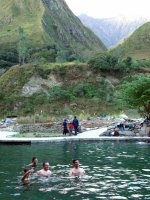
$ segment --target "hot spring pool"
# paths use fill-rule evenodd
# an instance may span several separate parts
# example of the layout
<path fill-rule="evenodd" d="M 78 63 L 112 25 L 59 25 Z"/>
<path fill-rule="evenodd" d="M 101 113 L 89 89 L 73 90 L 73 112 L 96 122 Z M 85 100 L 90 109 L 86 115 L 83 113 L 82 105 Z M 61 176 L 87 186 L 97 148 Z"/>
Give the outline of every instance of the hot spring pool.
<path fill-rule="evenodd" d="M 88 142 L 86 143 L 56 143 L 29 145 L 24 145 L 10 146 L 0 145 L 0 200 L 49 200 L 54 199 L 59 200 L 82 199 L 87 200 L 100 199 L 113 200 L 111 199 L 120 200 L 124 199 L 135 200 L 150 200 L 150 144 L 119 142 Z M 31 178 L 31 186 L 22 186 L 19 182 L 22 174 L 22 170 L 26 164 L 29 164 L 33 156 L 37 156 L 39 161 L 38 165 L 38 169 L 42 169 L 42 161 L 49 161 L 53 175 L 50 179 L 42 179 L 33 174 Z M 79 158 L 81 166 L 85 169 L 86 175 L 82 180 L 70 179 L 68 178 L 67 173 L 72 166 L 72 158 Z"/>

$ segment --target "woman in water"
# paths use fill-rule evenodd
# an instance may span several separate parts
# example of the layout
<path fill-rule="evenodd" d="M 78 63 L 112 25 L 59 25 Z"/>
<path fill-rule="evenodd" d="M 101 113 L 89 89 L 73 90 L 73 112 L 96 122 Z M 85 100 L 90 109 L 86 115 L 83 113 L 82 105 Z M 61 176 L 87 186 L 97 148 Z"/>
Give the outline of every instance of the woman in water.
<path fill-rule="evenodd" d="M 24 174 L 22 178 L 21 179 L 22 183 L 25 185 L 30 183 L 30 176 L 33 171 L 35 170 L 33 169 L 29 169 L 25 168 L 24 170 Z"/>
<path fill-rule="evenodd" d="M 38 162 L 38 161 L 37 157 L 33 157 L 32 160 L 32 161 L 28 166 L 34 169 L 34 171 L 37 166 Z"/>

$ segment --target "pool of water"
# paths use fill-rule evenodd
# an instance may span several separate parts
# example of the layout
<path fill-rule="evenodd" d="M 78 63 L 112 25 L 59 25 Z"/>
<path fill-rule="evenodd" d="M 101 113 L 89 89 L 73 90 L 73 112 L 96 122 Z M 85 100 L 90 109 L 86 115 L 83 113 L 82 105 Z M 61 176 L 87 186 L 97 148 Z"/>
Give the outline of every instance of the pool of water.
<path fill-rule="evenodd" d="M 52 200 L 50 199 L 63 200 L 78 199 L 91 200 L 95 199 L 118 200 L 126 199 L 150 200 L 150 145 L 141 143 L 113 142 L 88 142 L 86 143 L 56 143 L 29 145 L 8 146 L 0 145 L 0 199 L 4 200 Z M 42 161 L 49 161 L 50 163 L 53 174 L 51 178 L 47 179 L 42 179 L 33 174 L 31 177 L 31 184 L 27 186 L 20 185 L 20 179 L 22 175 L 22 171 L 25 165 L 30 163 L 32 156 L 37 156 L 39 160 L 38 169 L 42 169 Z M 69 178 L 67 174 L 72 165 L 72 159 L 76 158 L 80 159 L 80 165 L 86 170 L 86 176 L 80 180 Z"/>

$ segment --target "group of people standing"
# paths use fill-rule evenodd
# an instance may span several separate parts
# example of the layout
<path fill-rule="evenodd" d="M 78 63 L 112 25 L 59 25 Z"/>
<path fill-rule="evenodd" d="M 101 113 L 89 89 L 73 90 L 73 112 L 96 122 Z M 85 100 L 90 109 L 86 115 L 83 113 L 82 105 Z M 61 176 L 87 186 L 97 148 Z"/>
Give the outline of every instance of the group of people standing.
<path fill-rule="evenodd" d="M 63 135 L 66 135 L 68 132 L 70 136 L 74 134 L 75 135 L 77 135 L 79 126 L 79 122 L 76 116 L 75 116 L 73 120 L 68 123 L 68 120 L 66 119 L 64 119 L 63 124 Z"/>
<path fill-rule="evenodd" d="M 38 159 L 35 157 L 32 158 L 32 163 L 26 166 L 28 167 L 24 169 L 24 173 L 21 179 L 22 183 L 25 184 L 29 184 L 30 182 L 30 177 L 32 173 L 36 173 L 37 175 L 42 177 L 46 177 L 46 178 L 51 176 L 52 174 L 52 173 L 49 168 L 50 167 L 49 162 L 43 162 L 43 168 L 41 170 L 37 171 L 36 170 L 37 165 L 38 163 Z M 69 171 L 68 175 L 71 176 L 80 177 L 84 175 L 85 173 L 84 169 L 79 167 L 79 160 L 75 159 L 74 161 L 73 159 L 73 168 Z"/>

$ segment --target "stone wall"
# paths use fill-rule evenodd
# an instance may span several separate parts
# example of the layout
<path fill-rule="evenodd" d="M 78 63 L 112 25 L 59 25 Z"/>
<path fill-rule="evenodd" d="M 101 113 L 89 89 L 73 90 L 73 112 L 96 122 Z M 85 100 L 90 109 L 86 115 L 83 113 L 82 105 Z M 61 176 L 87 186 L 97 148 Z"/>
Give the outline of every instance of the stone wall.
<path fill-rule="evenodd" d="M 30 124 L 14 125 L 13 130 L 14 132 L 25 133 L 62 133 L 63 131 L 62 121 L 57 121 L 59 122 L 42 123 L 34 124 Z M 99 118 L 94 118 L 96 119 L 87 120 L 83 120 L 79 121 L 80 126 L 79 127 L 80 132 L 83 132 L 89 130 L 93 130 L 98 128 L 110 126 L 108 125 L 112 124 L 112 121 L 110 120 L 106 120 Z"/>
<path fill-rule="evenodd" d="M 56 123 L 51 123 L 53 124 L 49 123 L 35 124 L 26 124 L 14 126 L 13 131 L 21 133 L 62 133 L 62 123 L 58 122 Z"/>

